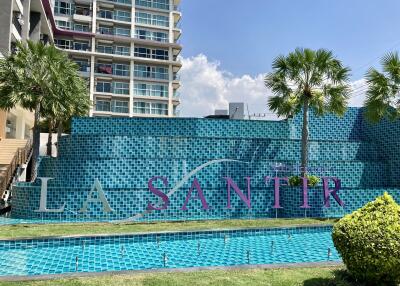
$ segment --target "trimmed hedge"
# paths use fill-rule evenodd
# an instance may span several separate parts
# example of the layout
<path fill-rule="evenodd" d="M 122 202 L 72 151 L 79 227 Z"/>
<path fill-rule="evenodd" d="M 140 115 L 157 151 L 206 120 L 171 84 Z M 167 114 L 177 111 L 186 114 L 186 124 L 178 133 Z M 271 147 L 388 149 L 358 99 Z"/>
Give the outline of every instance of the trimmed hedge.
<path fill-rule="evenodd" d="M 348 270 L 353 277 L 359 281 L 365 282 L 369 285 L 395 285 L 400 282 L 400 207 L 389 194 L 385 193 L 384 195 L 369 203 L 360 209 L 344 217 L 334 225 L 332 237 L 336 248 L 339 252 Z"/>

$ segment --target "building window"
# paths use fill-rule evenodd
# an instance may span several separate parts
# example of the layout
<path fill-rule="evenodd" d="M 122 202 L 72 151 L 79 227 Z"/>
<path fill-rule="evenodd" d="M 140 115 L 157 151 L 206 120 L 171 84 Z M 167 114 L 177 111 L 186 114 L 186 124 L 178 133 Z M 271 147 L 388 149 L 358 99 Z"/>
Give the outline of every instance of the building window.
<path fill-rule="evenodd" d="M 90 32 L 90 27 L 88 25 L 78 24 L 74 24 L 74 30 L 82 32 Z"/>
<path fill-rule="evenodd" d="M 142 29 L 136 29 L 135 33 L 135 37 L 138 39 L 155 41 L 162 42 L 168 42 L 168 35 L 167 33 L 151 31 Z"/>
<path fill-rule="evenodd" d="M 117 27 L 115 29 L 115 35 L 130 37 L 131 31 L 130 33 L 130 29 L 123 28 Z"/>
<path fill-rule="evenodd" d="M 112 54 L 113 54 L 113 48 L 112 46 L 104 45 L 98 45 L 97 48 L 97 52 L 101 53 Z"/>
<path fill-rule="evenodd" d="M 103 34 L 109 35 L 113 35 L 114 33 L 114 32 L 113 28 L 112 28 L 105 26 L 99 26 L 98 31 L 98 33 Z"/>
<path fill-rule="evenodd" d="M 114 93 L 117 94 L 125 95 L 129 95 L 129 83 L 123 82 L 115 82 L 114 85 Z"/>
<path fill-rule="evenodd" d="M 113 107 L 112 111 L 116 113 L 129 113 L 129 106 L 128 101 L 124 101 L 114 100 L 113 103 Z"/>
<path fill-rule="evenodd" d="M 71 49 L 72 47 L 72 42 L 71 40 L 59 39 L 55 39 L 54 42 L 57 47 L 64 49 Z"/>
<path fill-rule="evenodd" d="M 169 0 L 136 0 L 135 3 L 138 6 L 154 8 L 159 9 L 165 10 L 169 10 Z"/>
<path fill-rule="evenodd" d="M 169 60 L 168 53 L 169 55 L 168 50 L 157 49 L 153 49 L 140 47 L 135 47 L 135 51 L 134 55 L 137 57 L 148 58 L 164 60 Z"/>
<path fill-rule="evenodd" d="M 68 15 L 72 15 L 73 13 L 73 5 L 70 3 L 57 0 L 55 2 L 55 6 L 54 8 L 55 14 Z"/>
<path fill-rule="evenodd" d="M 134 73 L 135 77 L 144 78 L 150 78 L 168 80 L 169 75 L 168 74 L 168 68 L 162 67 L 147 66 L 143 65 L 139 65 L 135 64 L 134 67 Z"/>
<path fill-rule="evenodd" d="M 58 20 L 56 22 L 57 27 L 63 29 L 67 30 L 71 30 L 71 22 Z"/>
<path fill-rule="evenodd" d="M 124 11 L 120 10 L 115 10 L 115 14 L 114 19 L 116 20 L 128 22 L 131 22 L 131 12 Z"/>
<path fill-rule="evenodd" d="M 113 19 L 113 12 L 110 10 L 105 10 L 101 9 L 100 11 L 99 9 L 98 16 L 99 18 L 112 19 Z"/>
<path fill-rule="evenodd" d="M 96 92 L 111 93 L 111 82 L 104 82 L 98 81 L 96 85 Z"/>
<path fill-rule="evenodd" d="M 136 12 L 135 15 L 135 22 L 139 24 L 144 24 L 158 26 L 165 27 L 169 27 L 169 18 L 166 16 L 153 14 L 142 12 Z"/>
<path fill-rule="evenodd" d="M 123 55 L 128 56 L 130 55 L 130 48 L 125 46 L 116 46 L 115 49 L 115 54 L 119 55 Z"/>
<path fill-rule="evenodd" d="M 163 115 L 168 115 L 168 105 L 163 103 L 158 103 L 140 102 L 134 102 L 133 107 L 133 112 L 139 114 L 144 114 Z"/>
<path fill-rule="evenodd" d="M 74 41 L 73 45 L 75 50 L 88 51 L 90 49 L 89 44 L 89 42 L 81 41 Z"/>
<path fill-rule="evenodd" d="M 135 83 L 134 86 L 134 95 L 137 96 L 151 96 L 164 97 L 168 98 L 168 85 L 159 84 L 139 83 Z"/>
<path fill-rule="evenodd" d="M 110 101 L 102 100 L 96 100 L 96 111 L 109 112 L 111 111 L 111 105 Z"/>
<path fill-rule="evenodd" d="M 113 74 L 121 76 L 129 76 L 129 65 L 123 64 L 114 64 L 114 72 Z"/>

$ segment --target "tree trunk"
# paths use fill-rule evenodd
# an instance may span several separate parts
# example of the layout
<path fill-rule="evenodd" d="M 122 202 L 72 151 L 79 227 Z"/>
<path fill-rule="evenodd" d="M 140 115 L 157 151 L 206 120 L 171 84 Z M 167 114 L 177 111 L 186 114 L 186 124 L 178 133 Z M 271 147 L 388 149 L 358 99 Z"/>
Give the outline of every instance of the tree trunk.
<path fill-rule="evenodd" d="M 59 146 L 63 131 L 63 122 L 61 121 L 58 122 L 57 133 L 57 157 L 59 154 Z"/>
<path fill-rule="evenodd" d="M 40 138 L 40 128 L 39 124 L 40 118 L 40 104 L 38 104 L 35 108 L 34 118 L 33 137 L 32 161 L 31 177 L 31 181 L 35 181 L 37 174 L 38 160 L 39 156 Z"/>
<path fill-rule="evenodd" d="M 47 156 L 52 156 L 52 143 L 53 127 L 53 123 L 51 119 L 48 119 L 48 134 L 47 151 Z"/>
<path fill-rule="evenodd" d="M 307 173 L 308 163 L 308 143 L 309 137 L 308 116 L 308 109 L 309 111 L 308 99 L 305 99 L 303 109 L 303 119 L 302 134 L 301 155 L 301 177 L 305 177 Z"/>

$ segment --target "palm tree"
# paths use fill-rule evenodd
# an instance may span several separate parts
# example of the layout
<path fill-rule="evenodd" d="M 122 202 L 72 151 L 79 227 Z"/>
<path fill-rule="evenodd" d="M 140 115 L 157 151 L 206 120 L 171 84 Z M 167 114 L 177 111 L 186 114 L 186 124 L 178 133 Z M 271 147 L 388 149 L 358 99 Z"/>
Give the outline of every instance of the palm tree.
<path fill-rule="evenodd" d="M 323 49 L 315 50 L 298 48 L 286 56 L 278 56 L 273 63 L 273 71 L 265 77 L 265 83 L 267 87 L 271 89 L 274 94 L 268 101 L 269 108 L 280 116 L 289 118 L 303 111 L 302 141 L 301 148 L 301 158 L 302 176 L 306 176 L 308 164 L 308 146 L 309 134 L 308 121 L 309 109 L 313 110 L 317 116 L 321 116 L 328 112 L 339 116 L 343 116 L 346 110 L 349 96 L 349 87 L 348 82 L 350 69 L 343 66 L 341 62 L 335 58 L 332 52 Z"/>
<path fill-rule="evenodd" d="M 77 64 L 69 60 L 66 56 L 61 58 L 56 67 L 58 72 L 54 73 L 56 83 L 55 87 L 61 100 L 57 102 L 47 102 L 47 105 L 43 106 L 43 112 L 48 124 L 48 132 L 47 155 L 52 155 L 52 134 L 54 129 L 57 125 L 62 126 L 74 116 L 87 116 L 90 108 L 90 100 L 88 94 L 88 89 L 86 81 L 81 78 L 77 72 L 78 68 Z M 61 136 L 60 132 L 58 132 L 58 141 Z"/>
<path fill-rule="evenodd" d="M 39 122 L 41 117 L 45 118 L 49 114 L 56 116 L 66 110 L 66 104 L 68 96 L 72 96 L 76 92 L 79 96 L 83 96 L 84 92 L 76 84 L 76 80 L 79 76 L 76 64 L 70 62 L 66 54 L 56 48 L 52 45 L 45 45 L 39 42 L 28 41 L 27 44 L 17 43 L 17 53 L 6 55 L 6 58 L 0 60 L 0 108 L 8 110 L 17 105 L 34 112 L 35 116 L 34 125 L 33 147 L 32 160 L 32 178 L 36 177 L 37 163 L 39 154 L 40 136 Z"/>
<path fill-rule="evenodd" d="M 382 73 L 373 68 L 369 69 L 366 75 L 366 79 L 368 87 L 366 94 L 366 100 L 364 104 L 365 108 L 365 114 L 368 119 L 373 122 L 377 122 L 386 117 L 390 119 L 398 118 L 400 114 L 400 98 L 399 94 L 400 90 L 400 61 L 398 53 L 388 53 L 381 59 Z"/>

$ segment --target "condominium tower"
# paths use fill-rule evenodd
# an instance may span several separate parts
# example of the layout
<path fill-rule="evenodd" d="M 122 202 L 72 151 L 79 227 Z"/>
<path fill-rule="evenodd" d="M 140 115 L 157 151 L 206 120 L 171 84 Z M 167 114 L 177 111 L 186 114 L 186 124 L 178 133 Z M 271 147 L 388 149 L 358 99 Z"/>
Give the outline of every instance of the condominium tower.
<path fill-rule="evenodd" d="M 181 32 L 179 25 L 181 14 L 178 8 L 180 0 L 42 0 L 46 8 L 50 10 L 48 14 L 54 24 L 54 42 L 57 47 L 68 52 L 71 58 L 79 65 L 82 76 L 87 79 L 90 97 L 93 103 L 90 116 L 171 117 L 176 116 L 179 103 L 178 89 L 180 85 L 177 74 L 182 65 L 177 58 L 182 48 L 179 43 Z"/>

